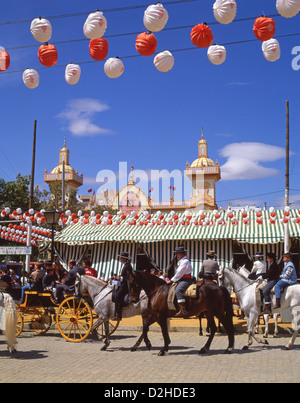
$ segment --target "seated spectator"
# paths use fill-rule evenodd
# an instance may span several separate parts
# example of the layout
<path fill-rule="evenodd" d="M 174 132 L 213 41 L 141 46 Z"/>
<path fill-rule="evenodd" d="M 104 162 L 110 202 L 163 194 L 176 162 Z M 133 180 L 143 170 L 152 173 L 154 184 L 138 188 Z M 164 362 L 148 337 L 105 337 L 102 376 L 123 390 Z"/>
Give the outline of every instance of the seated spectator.
<path fill-rule="evenodd" d="M 44 291 L 47 291 L 52 292 L 53 289 L 56 285 L 56 281 L 58 280 L 57 276 L 53 268 L 52 267 L 47 265 L 46 268 L 46 273 L 42 280 L 43 287 Z"/>
<path fill-rule="evenodd" d="M 81 275 L 85 275 L 85 271 L 83 267 L 78 267 L 74 259 L 73 259 L 68 262 L 68 263 L 70 270 L 65 279 L 64 282 L 56 284 L 56 294 L 55 301 L 56 303 L 60 303 L 63 301 L 65 292 L 69 293 L 73 293 L 75 288 L 75 284 L 76 278 L 77 273 Z"/>
<path fill-rule="evenodd" d="M 85 275 L 90 276 L 97 278 L 98 276 L 97 271 L 93 268 L 91 268 L 91 263 L 89 259 L 85 258 L 83 261 L 83 267 L 85 271 Z"/>
<path fill-rule="evenodd" d="M 37 263 L 34 266 L 33 272 L 31 274 L 29 278 L 29 284 L 23 287 L 22 286 L 21 301 L 24 302 L 25 291 L 38 291 L 42 289 L 42 280 L 44 276 L 44 273 L 41 267 L 41 264 Z"/>

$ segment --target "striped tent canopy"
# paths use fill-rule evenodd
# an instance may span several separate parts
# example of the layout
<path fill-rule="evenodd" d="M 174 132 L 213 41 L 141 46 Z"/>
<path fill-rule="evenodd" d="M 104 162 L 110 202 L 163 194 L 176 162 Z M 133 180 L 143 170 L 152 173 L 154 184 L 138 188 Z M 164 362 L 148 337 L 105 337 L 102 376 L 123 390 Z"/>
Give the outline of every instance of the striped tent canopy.
<path fill-rule="evenodd" d="M 213 213 L 205 213 L 210 225 L 195 225 L 191 219 L 189 225 L 183 226 L 179 221 L 187 218 L 184 213 L 178 214 L 178 226 L 173 227 L 169 224 L 160 226 L 156 224 L 152 226 L 138 225 L 139 219 L 136 225 L 128 225 L 129 217 L 116 226 L 108 225 L 75 224 L 67 227 L 55 238 L 55 248 L 60 261 L 66 266 L 68 260 L 72 258 L 79 262 L 85 254 L 90 258 L 93 266 L 97 271 L 99 276 L 107 279 L 114 273 L 118 273 L 120 269 L 119 255 L 123 251 L 129 252 L 134 267 L 141 246 L 161 269 L 165 270 L 174 256 L 174 248 L 181 244 L 185 246 L 193 268 L 193 274 L 197 276 L 208 251 L 214 250 L 216 254 L 216 259 L 220 266 L 232 267 L 234 252 L 237 245 L 240 251 L 251 261 L 256 252 L 260 250 L 265 256 L 267 252 L 274 252 L 278 257 L 282 256 L 284 243 L 284 225 L 280 221 L 284 215 L 284 211 L 277 211 L 275 224 L 270 223 L 268 211 L 262 211 L 262 224 L 257 224 L 255 211 L 251 211 L 247 214 L 250 219 L 250 224 L 245 226 L 241 212 L 234 214 L 239 223 L 233 226 L 226 212 L 219 213 L 227 225 L 219 225 Z M 299 238 L 300 230 L 300 225 L 290 220 L 289 225 L 289 233 L 291 238 Z M 294 210 L 289 212 L 292 219 L 298 217 L 298 211 Z M 164 220 L 171 218 L 171 214 L 164 215 Z M 193 218 L 200 219 L 195 213 Z"/>
<path fill-rule="evenodd" d="M 136 225 L 128 225 L 128 218 L 120 223 L 120 225 L 106 225 L 76 224 L 67 227 L 55 237 L 55 243 L 66 243 L 69 245 L 85 245 L 108 241 L 133 242 L 142 242 L 146 243 L 167 240 L 222 240 L 229 239 L 236 240 L 240 242 L 251 243 L 270 244 L 284 241 L 284 224 L 280 222 L 284 215 L 284 210 L 277 210 L 275 224 L 270 224 L 270 213 L 266 210 L 262 210 L 262 225 L 256 222 L 257 217 L 255 211 L 249 211 L 248 214 L 250 221 L 249 225 L 244 224 L 241 212 L 233 212 L 239 224 L 233 225 L 226 212 L 219 213 L 226 225 L 219 224 L 212 212 L 206 212 L 205 217 L 209 220 L 209 224 L 196 225 L 190 220 L 189 225 L 181 225 L 180 219 L 186 221 L 186 216 L 184 213 L 178 214 L 178 225 L 174 226 L 169 224 L 163 225 L 154 224 L 153 226 L 145 225 L 139 225 L 140 217 L 136 221 Z M 291 238 L 298 238 L 300 234 L 300 224 L 293 222 L 292 218 L 297 218 L 299 214 L 298 210 L 290 210 L 289 233 Z M 163 221 L 173 218 L 170 213 L 164 215 Z M 193 214 L 193 217 L 200 221 L 199 215 Z"/>

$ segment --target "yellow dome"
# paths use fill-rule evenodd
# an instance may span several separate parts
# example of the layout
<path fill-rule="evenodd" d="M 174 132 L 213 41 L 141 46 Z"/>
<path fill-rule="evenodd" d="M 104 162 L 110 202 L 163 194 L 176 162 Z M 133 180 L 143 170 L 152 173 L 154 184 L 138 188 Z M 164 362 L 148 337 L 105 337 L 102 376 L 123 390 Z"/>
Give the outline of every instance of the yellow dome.
<path fill-rule="evenodd" d="M 62 173 L 62 168 L 63 170 L 62 164 L 54 168 L 51 172 L 51 174 L 55 174 Z M 65 173 L 70 173 L 74 172 L 74 169 L 69 165 L 65 165 Z"/>
<path fill-rule="evenodd" d="M 206 167 L 209 166 L 215 166 L 215 163 L 209 158 L 205 157 L 201 157 L 197 159 L 191 164 L 191 168 L 196 168 L 204 166 Z"/>

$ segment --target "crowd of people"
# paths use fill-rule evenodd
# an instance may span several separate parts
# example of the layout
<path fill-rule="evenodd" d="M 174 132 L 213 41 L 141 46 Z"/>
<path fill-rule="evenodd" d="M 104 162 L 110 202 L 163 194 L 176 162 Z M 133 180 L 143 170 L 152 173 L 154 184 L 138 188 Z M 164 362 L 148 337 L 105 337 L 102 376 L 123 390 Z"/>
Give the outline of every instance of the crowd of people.
<path fill-rule="evenodd" d="M 64 292 L 74 292 L 75 275 L 77 271 L 82 275 L 97 277 L 97 271 L 91 267 L 91 263 L 89 259 L 83 259 L 83 267 L 76 266 L 76 262 L 73 259 L 68 262 L 69 271 L 65 270 L 59 262 L 48 260 L 35 262 L 30 268 L 30 273 L 24 272 L 24 279 L 17 275 L 14 270 L 11 270 L 4 266 L 0 271 L 0 281 L 3 288 L 8 293 L 19 296 L 20 303 L 23 303 L 25 299 L 25 292 L 28 291 L 49 292 L 53 293 L 54 299 L 58 302 L 62 301 Z"/>

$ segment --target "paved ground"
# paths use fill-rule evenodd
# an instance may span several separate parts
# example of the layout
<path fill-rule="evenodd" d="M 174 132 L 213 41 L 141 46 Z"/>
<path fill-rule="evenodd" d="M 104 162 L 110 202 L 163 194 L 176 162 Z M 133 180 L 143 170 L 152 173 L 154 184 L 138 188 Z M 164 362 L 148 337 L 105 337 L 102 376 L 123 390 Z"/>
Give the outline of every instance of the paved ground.
<path fill-rule="evenodd" d="M 0 336 L 0 382 L 16 382 L 23 383 L 52 382 L 56 383 L 65 382 L 97 382 L 109 384 L 128 383 L 164 383 L 239 382 L 300 382 L 300 338 L 292 351 L 284 351 L 280 348 L 286 344 L 290 336 L 282 333 L 278 339 L 269 338 L 270 346 L 263 346 L 255 343 L 249 351 L 241 351 L 247 340 L 246 334 L 237 334 L 236 339 L 236 346 L 232 355 L 222 355 L 227 345 L 227 337 L 222 335 L 215 336 L 211 350 L 207 355 L 199 356 L 198 351 L 205 344 L 206 336 L 199 337 L 197 330 L 185 332 L 174 332 L 170 334 L 172 342 L 169 353 L 164 357 L 157 356 L 162 344 L 162 337 L 160 332 L 154 331 L 150 332 L 150 339 L 154 348 L 149 352 L 144 345 L 135 353 L 129 351 L 140 333 L 135 330 L 128 331 L 121 327 L 111 338 L 111 345 L 106 352 L 100 351 L 102 344 L 89 338 L 78 344 L 68 342 L 61 337 L 57 329 L 53 328 L 44 336 L 36 336 L 33 331 L 24 331 L 18 339 L 18 354 L 16 359 L 10 358 L 6 348 L 4 336 Z"/>

